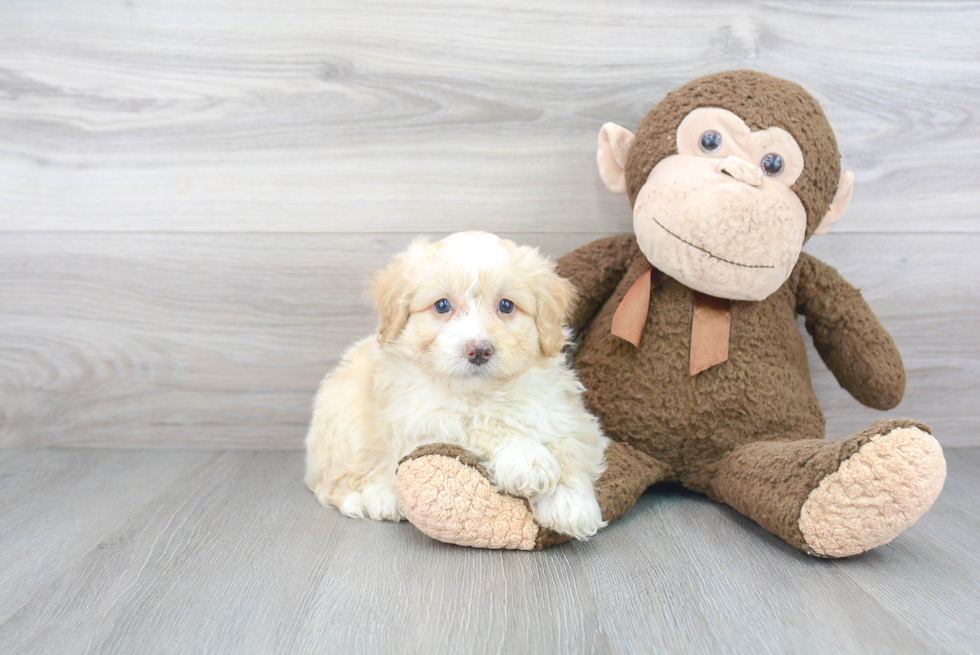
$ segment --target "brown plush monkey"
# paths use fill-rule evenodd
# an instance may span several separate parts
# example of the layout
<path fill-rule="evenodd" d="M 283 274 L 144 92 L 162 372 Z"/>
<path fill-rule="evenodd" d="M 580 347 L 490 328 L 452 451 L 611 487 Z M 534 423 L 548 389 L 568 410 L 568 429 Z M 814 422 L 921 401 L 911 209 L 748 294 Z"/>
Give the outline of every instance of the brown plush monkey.
<path fill-rule="evenodd" d="M 734 508 L 805 553 L 825 557 L 852 556 L 890 541 L 929 509 L 943 486 L 946 460 L 927 426 L 908 420 L 882 420 L 843 441 L 824 441 L 824 418 L 812 388 L 805 348 L 794 319 L 801 313 L 819 353 L 844 388 L 863 404 L 880 409 L 895 408 L 904 394 L 905 372 L 893 341 L 856 290 L 832 268 L 801 251 L 804 241 L 838 221 L 850 199 L 853 174 L 842 171 L 834 133 L 816 100 L 796 84 L 747 70 L 705 76 L 672 92 L 643 119 L 635 134 L 609 123 L 600 132 L 598 158 L 601 178 L 612 191 L 627 192 L 633 206 L 635 234 L 597 240 L 559 259 L 557 269 L 580 289 L 582 299 L 568 321 L 581 340 L 573 362 L 587 391 L 586 402 L 614 442 L 607 452 L 607 469 L 596 488 L 605 521 L 620 517 L 652 483 L 673 480 Z M 476 462 L 454 446 L 436 444 L 420 448 L 401 463 L 398 475 L 399 497 L 405 515 L 424 532 L 442 541 L 482 547 L 535 549 L 569 540 L 536 525 L 524 500 L 498 492 Z"/>

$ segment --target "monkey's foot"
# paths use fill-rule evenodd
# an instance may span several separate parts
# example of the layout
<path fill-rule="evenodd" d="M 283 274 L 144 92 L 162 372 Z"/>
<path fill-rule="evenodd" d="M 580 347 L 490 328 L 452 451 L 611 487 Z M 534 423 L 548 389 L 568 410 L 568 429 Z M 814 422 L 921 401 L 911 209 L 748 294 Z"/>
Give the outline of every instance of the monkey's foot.
<path fill-rule="evenodd" d="M 857 555 L 890 541 L 924 514 L 939 495 L 945 479 L 946 467 L 941 447 L 925 426 L 908 421 L 880 421 L 868 429 L 877 432 L 852 455 L 841 463 L 837 470 L 823 478 L 807 498 L 800 511 L 799 528 L 807 545 L 815 555 L 835 558 Z"/>
<path fill-rule="evenodd" d="M 459 447 L 445 444 L 430 444 L 419 448 L 401 461 L 398 469 L 396 486 L 401 508 L 408 520 L 425 534 L 439 541 L 478 548 L 536 550 L 572 539 L 540 526 L 534 518 L 527 500 L 501 492 L 491 481 L 476 457 Z"/>

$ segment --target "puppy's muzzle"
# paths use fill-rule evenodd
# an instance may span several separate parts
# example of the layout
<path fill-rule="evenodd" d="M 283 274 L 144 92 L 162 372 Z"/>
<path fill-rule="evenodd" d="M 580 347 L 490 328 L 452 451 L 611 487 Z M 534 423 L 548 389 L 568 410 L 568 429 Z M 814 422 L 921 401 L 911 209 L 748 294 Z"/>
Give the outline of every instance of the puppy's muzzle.
<path fill-rule="evenodd" d="M 467 357 L 469 362 L 476 365 L 482 365 L 488 362 L 493 352 L 493 347 L 488 341 L 482 340 L 480 341 L 473 341 L 467 342 L 464 346 L 464 353 Z"/>

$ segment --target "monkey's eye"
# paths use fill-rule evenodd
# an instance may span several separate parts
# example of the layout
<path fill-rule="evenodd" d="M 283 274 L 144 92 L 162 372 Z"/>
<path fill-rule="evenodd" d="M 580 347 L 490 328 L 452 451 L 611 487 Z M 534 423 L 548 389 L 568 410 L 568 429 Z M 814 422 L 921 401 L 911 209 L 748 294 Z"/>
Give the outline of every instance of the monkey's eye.
<path fill-rule="evenodd" d="M 773 177 L 779 175 L 783 169 L 783 160 L 780 155 L 773 153 L 769 153 L 762 158 L 761 165 L 766 174 Z"/>
<path fill-rule="evenodd" d="M 717 151 L 720 147 L 722 143 L 722 137 L 717 131 L 709 130 L 702 134 L 699 142 L 699 146 L 702 151 L 706 153 L 711 153 Z"/>
<path fill-rule="evenodd" d="M 501 313 L 508 314 L 512 313 L 514 309 L 514 303 L 507 299 L 502 299 L 498 305 L 498 309 Z"/>
<path fill-rule="evenodd" d="M 434 308 L 437 313 L 444 314 L 450 312 L 452 308 L 451 304 L 449 300 L 444 298 L 439 300 L 434 304 Z"/>

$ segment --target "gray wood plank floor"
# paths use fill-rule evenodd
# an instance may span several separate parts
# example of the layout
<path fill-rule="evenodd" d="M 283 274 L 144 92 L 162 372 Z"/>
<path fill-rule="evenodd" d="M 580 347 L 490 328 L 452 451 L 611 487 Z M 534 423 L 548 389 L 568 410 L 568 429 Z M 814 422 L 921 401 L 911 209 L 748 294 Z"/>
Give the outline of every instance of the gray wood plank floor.
<path fill-rule="evenodd" d="M 569 544 L 538 553 L 478 551 L 433 543 L 410 525 L 353 521 L 319 505 L 301 483 L 302 453 L 274 451 L 0 450 L 0 653 L 146 653 L 155 652 L 412 653 L 659 652 L 682 653 L 976 653 L 980 648 L 980 558 L 974 548 L 980 520 L 975 501 L 980 491 L 980 449 L 951 449 L 947 486 L 930 513 L 895 541 L 861 557 L 829 562 L 802 556 L 733 511 L 677 488 L 655 488 L 625 517 L 590 542 Z"/>

